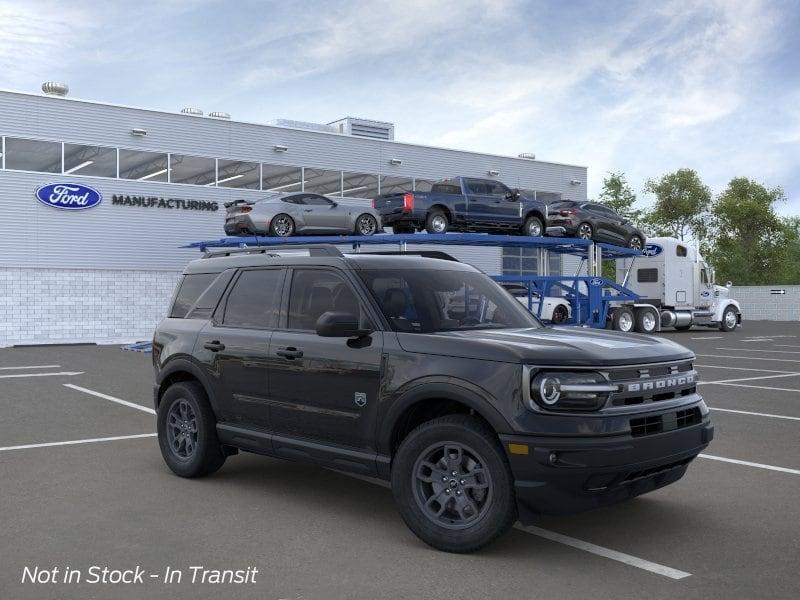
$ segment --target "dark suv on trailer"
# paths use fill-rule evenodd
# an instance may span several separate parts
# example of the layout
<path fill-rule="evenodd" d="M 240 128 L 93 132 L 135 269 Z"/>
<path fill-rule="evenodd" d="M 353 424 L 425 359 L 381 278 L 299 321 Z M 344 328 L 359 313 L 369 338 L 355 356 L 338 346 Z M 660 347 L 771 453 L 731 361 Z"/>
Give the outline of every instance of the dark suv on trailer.
<path fill-rule="evenodd" d="M 568 513 L 601 506 L 642 494 L 676 481 L 713 437 L 708 408 L 697 392 L 692 352 L 666 339 L 594 330 L 546 328 L 495 282 L 475 268 L 456 261 L 419 256 L 362 253 L 344 256 L 332 245 L 290 249 L 256 248 L 216 252 L 189 264 L 178 287 L 169 316 L 159 324 L 154 336 L 155 398 L 160 448 L 167 465 L 181 477 L 210 475 L 239 450 L 306 462 L 390 480 L 400 514 L 416 535 L 438 549 L 462 552 L 479 549 L 507 530 L 518 517 L 527 523 L 537 514 Z"/>

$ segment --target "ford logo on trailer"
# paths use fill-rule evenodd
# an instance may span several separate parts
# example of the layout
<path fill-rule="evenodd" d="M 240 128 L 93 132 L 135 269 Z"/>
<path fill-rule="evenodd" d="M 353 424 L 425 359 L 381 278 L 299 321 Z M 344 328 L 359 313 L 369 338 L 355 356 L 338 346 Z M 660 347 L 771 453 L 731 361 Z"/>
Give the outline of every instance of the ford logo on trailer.
<path fill-rule="evenodd" d="M 599 278 L 593 278 L 588 281 L 590 285 L 595 287 L 599 287 L 603 285 L 603 279 Z"/>
<path fill-rule="evenodd" d="M 642 251 L 642 255 L 646 257 L 653 257 L 659 255 L 663 251 L 663 247 L 657 244 L 646 244 Z"/>
<path fill-rule="evenodd" d="M 38 188 L 35 193 L 37 200 L 46 205 L 57 208 L 67 210 L 80 210 L 94 207 L 101 203 L 102 199 L 101 193 L 94 189 L 84 185 L 73 183 L 56 183 L 42 186 Z"/>

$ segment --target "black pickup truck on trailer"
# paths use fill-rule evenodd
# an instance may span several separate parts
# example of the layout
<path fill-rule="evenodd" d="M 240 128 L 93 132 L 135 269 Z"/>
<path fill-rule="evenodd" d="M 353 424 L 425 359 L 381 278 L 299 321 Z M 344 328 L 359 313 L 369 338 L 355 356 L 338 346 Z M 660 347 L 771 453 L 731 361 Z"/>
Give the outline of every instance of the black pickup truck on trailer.
<path fill-rule="evenodd" d="M 381 195 L 373 200 L 373 208 L 379 211 L 384 226 L 391 226 L 395 233 L 411 233 L 424 229 L 429 233 L 443 234 L 449 231 L 498 232 L 519 233 L 532 236 L 544 236 L 548 212 L 546 204 L 517 190 L 512 190 L 502 183 L 491 179 L 457 177 L 434 183 L 430 192 L 403 192 Z M 562 234 L 564 228 L 558 228 Z"/>

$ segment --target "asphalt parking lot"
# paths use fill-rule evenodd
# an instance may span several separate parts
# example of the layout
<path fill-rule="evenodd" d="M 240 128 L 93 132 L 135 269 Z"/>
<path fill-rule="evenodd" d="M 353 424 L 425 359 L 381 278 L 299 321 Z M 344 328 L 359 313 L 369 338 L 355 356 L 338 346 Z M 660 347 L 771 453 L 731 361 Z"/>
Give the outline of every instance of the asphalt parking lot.
<path fill-rule="evenodd" d="M 491 598 L 800 598 L 800 323 L 749 322 L 732 334 L 704 329 L 664 334 L 695 350 L 704 394 L 716 425 L 715 440 L 678 483 L 624 504 L 568 517 L 544 518 L 533 528 L 515 530 L 481 553 L 463 556 L 436 552 L 419 541 L 402 523 L 386 486 L 324 469 L 244 454 L 231 458 L 219 473 L 204 480 L 184 480 L 172 475 L 162 461 L 153 432 L 151 355 L 100 346 L 0 348 L 0 598 L 10 600 L 59 598 L 257 598 L 261 599 L 404 598 L 436 599 Z M 146 578 L 143 584 L 21 584 L 25 566 L 85 568 L 94 565 L 123 569 L 138 567 L 162 575 L 167 567 L 186 571 L 193 565 L 216 569 L 259 569 L 255 584 L 212 584 L 172 583 Z"/>

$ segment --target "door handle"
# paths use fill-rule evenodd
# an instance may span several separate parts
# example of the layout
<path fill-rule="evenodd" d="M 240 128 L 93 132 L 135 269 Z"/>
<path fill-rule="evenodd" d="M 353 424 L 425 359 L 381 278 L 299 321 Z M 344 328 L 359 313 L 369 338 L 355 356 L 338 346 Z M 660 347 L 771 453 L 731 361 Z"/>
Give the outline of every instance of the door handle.
<path fill-rule="evenodd" d="M 292 360 L 303 357 L 303 351 L 298 349 L 294 347 L 288 347 L 283 349 L 276 351 L 276 354 L 288 360 Z"/>
<path fill-rule="evenodd" d="M 302 212 L 309 213 L 313 212 L 313 209 L 304 209 L 304 211 Z"/>
<path fill-rule="evenodd" d="M 217 340 L 212 341 L 204 343 L 204 348 L 205 348 L 213 352 L 217 352 L 225 349 L 225 345 Z"/>

